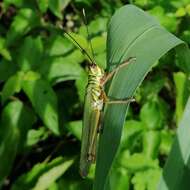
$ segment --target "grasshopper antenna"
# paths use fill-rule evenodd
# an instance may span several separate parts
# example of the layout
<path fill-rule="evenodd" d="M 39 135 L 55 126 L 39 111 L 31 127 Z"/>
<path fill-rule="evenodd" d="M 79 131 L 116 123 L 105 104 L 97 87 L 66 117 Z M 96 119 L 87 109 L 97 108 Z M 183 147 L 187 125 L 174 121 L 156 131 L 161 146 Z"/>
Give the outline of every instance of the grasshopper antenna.
<path fill-rule="evenodd" d="M 92 43 L 90 39 L 89 31 L 87 19 L 84 7 L 82 10 L 83 16 L 83 21 L 86 28 L 87 36 L 88 44 L 89 44 L 93 59 L 94 60 L 93 63 L 95 63 L 95 55 L 93 50 Z"/>
<path fill-rule="evenodd" d="M 92 64 L 94 64 L 94 61 L 83 47 L 78 43 L 74 37 L 70 34 L 60 25 L 59 24 L 59 28 L 63 30 L 66 35 L 78 46 L 82 53 L 86 55 L 88 57 Z"/>

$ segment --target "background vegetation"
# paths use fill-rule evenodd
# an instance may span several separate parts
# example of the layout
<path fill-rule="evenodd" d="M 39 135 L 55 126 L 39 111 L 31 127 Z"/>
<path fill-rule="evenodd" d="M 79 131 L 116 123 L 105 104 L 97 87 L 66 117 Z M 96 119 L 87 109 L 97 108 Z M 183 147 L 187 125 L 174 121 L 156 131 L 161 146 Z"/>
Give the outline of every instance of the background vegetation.
<path fill-rule="evenodd" d="M 25 190 L 31 189 L 40 190 L 46 189 L 51 190 L 60 190 L 91 189 L 94 167 L 86 180 L 82 180 L 78 172 L 78 159 L 80 151 L 80 142 L 84 92 L 87 76 L 85 71 L 86 59 L 72 43 L 63 36 L 63 31 L 60 26 L 66 30 L 78 33 L 77 38 L 80 44 L 87 46 L 87 37 L 81 17 L 81 9 L 85 7 L 89 23 L 89 29 L 97 63 L 106 69 L 106 38 L 107 24 L 116 9 L 127 3 L 125 1 L 85 0 L 4 0 L 0 5 L 0 64 L 1 106 L 0 141 L 0 185 L 2 189 Z M 189 76 L 181 65 L 180 60 L 176 55 L 175 51 L 171 51 L 158 62 L 157 62 L 141 86 L 137 91 L 135 97 L 137 101 L 131 104 L 126 120 L 123 133 L 121 146 L 114 164 L 111 179 L 111 187 L 115 190 L 132 189 L 139 190 L 143 189 L 154 190 L 159 180 L 162 169 L 168 156 L 176 129 L 182 115 L 190 90 Z M 160 23 L 170 31 L 183 40 L 190 44 L 190 0 L 172 0 L 168 1 L 162 0 L 135 0 L 130 2 L 140 7 L 158 19 Z"/>

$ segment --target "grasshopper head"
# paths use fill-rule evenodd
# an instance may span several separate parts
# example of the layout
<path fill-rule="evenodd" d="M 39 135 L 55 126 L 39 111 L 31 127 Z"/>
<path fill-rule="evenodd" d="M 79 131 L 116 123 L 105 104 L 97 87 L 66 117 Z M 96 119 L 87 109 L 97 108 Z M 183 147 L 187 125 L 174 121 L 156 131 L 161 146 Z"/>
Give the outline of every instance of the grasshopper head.
<path fill-rule="evenodd" d="M 92 75 L 93 76 L 102 78 L 104 75 L 104 70 L 97 65 L 95 64 L 93 64 L 89 66 L 89 75 Z"/>

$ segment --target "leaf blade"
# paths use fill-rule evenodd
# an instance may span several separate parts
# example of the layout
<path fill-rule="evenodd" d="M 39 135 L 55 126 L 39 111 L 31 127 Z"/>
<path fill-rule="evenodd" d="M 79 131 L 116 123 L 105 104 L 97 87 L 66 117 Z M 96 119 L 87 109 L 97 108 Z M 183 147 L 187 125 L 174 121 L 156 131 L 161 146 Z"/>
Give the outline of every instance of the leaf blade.
<path fill-rule="evenodd" d="M 107 42 L 107 61 L 111 69 L 117 64 L 119 64 L 131 57 L 136 57 L 136 62 L 129 65 L 118 72 L 113 78 L 108 91 L 108 96 L 116 98 L 125 98 L 133 96 L 133 94 L 155 62 L 162 56 L 171 49 L 183 43 L 183 42 L 168 32 L 157 23 L 154 19 L 138 8 L 132 5 L 127 5 L 118 10 L 112 18 L 109 26 Z M 125 118 L 127 109 L 127 105 L 110 105 L 105 107 L 104 126 L 104 132 L 100 138 L 94 186 L 94 190 L 99 190 L 104 189 L 112 163 L 118 148 L 120 141 L 123 125 Z M 128 33 L 125 33 L 126 29 Z"/>

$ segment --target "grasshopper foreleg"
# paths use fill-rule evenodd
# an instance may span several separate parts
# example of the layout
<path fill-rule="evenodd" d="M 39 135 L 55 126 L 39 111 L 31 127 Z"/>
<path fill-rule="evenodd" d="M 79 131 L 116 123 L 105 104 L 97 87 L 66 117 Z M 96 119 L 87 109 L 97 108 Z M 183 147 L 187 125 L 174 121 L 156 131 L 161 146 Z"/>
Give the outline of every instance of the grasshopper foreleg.
<path fill-rule="evenodd" d="M 136 58 L 132 57 L 128 59 L 115 68 L 114 70 L 109 73 L 106 74 L 102 80 L 101 86 L 102 85 L 103 86 L 112 78 L 114 74 L 124 67 L 130 64 L 130 62 L 131 64 L 133 60 L 136 60 Z"/>

